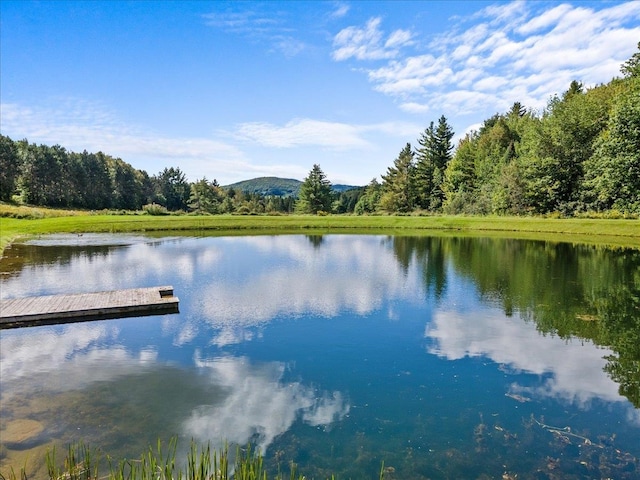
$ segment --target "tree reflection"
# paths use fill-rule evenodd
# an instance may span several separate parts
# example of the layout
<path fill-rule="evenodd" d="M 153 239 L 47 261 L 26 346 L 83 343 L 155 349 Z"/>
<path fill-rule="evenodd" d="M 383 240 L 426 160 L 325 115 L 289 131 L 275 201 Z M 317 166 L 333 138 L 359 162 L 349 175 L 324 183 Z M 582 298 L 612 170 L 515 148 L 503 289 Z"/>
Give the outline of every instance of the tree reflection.
<path fill-rule="evenodd" d="M 515 310 L 526 320 L 535 322 L 537 330 L 546 335 L 555 335 L 566 339 L 574 337 L 588 339 L 597 345 L 610 347 L 616 354 L 607 357 L 606 373 L 619 385 L 619 392 L 640 409 L 640 251 L 632 249 L 620 249 L 544 241 L 528 241 L 505 239 L 393 237 L 393 252 L 400 265 L 406 270 L 414 262 L 421 270 L 426 291 L 432 291 L 439 299 L 447 283 L 446 269 L 449 264 L 461 275 L 472 281 L 483 298 L 501 305 L 506 315 L 511 316 Z"/>
<path fill-rule="evenodd" d="M 323 235 L 306 235 L 306 237 L 314 248 L 318 248 L 323 244 L 324 240 L 324 239 Z"/>
<path fill-rule="evenodd" d="M 440 298 L 446 287 L 446 270 L 445 266 L 447 246 L 449 239 L 434 237 L 419 237 L 398 236 L 394 237 L 390 237 L 393 241 L 393 253 L 406 274 L 413 260 L 419 265 L 426 292 L 430 293 L 433 292 L 436 298 Z"/>

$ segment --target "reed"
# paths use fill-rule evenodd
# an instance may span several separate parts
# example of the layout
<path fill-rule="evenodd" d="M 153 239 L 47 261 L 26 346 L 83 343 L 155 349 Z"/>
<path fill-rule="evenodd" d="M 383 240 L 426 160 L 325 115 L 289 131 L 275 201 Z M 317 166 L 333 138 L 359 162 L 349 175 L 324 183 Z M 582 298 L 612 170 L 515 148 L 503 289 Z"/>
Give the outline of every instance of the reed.
<path fill-rule="evenodd" d="M 177 439 L 173 438 L 165 449 L 160 440 L 137 459 L 123 459 L 116 462 L 111 457 L 105 456 L 107 470 L 100 469 L 102 459 L 99 450 L 90 448 L 81 442 L 68 446 L 64 460 L 59 462 L 55 447 L 47 451 L 45 458 L 48 480 L 231 480 L 302 480 L 307 477 L 297 474 L 297 466 L 292 461 L 289 465 L 289 474 L 285 475 L 280 472 L 270 476 L 265 468 L 263 455 L 259 452 L 254 451 L 250 444 L 244 448 L 237 447 L 232 461 L 228 446 L 212 450 L 209 444 L 199 446 L 192 440 L 185 463 L 180 464 L 177 460 Z M 12 468 L 7 477 L 0 473 L 0 480 L 31 480 L 23 467 L 18 473 Z M 383 479 L 383 469 L 379 478 Z"/>

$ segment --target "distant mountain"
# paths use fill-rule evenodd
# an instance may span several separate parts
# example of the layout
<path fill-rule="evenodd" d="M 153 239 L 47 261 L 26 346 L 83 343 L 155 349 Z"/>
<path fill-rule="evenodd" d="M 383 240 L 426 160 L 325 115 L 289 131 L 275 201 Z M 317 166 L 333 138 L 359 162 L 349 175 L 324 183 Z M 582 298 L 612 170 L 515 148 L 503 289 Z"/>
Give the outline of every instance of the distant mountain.
<path fill-rule="evenodd" d="M 275 177 L 260 177 L 252 179 L 238 182 L 222 187 L 226 189 L 232 188 L 235 190 L 258 194 L 266 196 L 297 196 L 302 182 L 298 180 Z M 358 187 L 340 184 L 337 184 L 332 186 L 336 192 L 342 192 Z"/>
<path fill-rule="evenodd" d="M 238 191 L 242 191 L 250 193 L 256 193 L 267 196 L 296 196 L 302 183 L 301 181 L 294 179 L 288 179 L 276 177 L 260 177 L 243 181 L 225 186 L 226 189 L 232 188 Z"/>
<path fill-rule="evenodd" d="M 341 193 L 345 191 L 352 190 L 352 189 L 361 188 L 358 186 L 340 184 L 333 184 L 332 187 L 334 191 Z"/>

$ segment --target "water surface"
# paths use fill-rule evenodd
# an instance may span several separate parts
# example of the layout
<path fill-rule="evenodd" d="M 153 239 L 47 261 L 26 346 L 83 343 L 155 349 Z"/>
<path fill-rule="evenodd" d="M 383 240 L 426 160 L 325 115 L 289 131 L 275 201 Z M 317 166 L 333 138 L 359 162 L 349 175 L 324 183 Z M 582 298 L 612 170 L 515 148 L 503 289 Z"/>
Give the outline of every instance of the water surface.
<path fill-rule="evenodd" d="M 252 443 L 264 452 L 274 472 L 294 461 L 307 477 L 377 478 L 383 461 L 387 478 L 501 478 L 504 473 L 524 478 L 639 478 L 640 470 L 640 251 L 522 240 L 352 235 L 148 238 L 141 236 L 50 236 L 10 248 L 0 263 L 2 298 L 165 285 L 173 285 L 180 302 L 179 314 L 9 330 L 0 332 L 1 470 L 22 467 L 26 453 L 33 458 L 46 446 L 82 440 L 114 456 L 137 457 L 150 444 L 176 436 L 184 450 L 192 439 L 214 445 Z M 41 476 L 43 466 L 31 459 L 28 467 Z"/>

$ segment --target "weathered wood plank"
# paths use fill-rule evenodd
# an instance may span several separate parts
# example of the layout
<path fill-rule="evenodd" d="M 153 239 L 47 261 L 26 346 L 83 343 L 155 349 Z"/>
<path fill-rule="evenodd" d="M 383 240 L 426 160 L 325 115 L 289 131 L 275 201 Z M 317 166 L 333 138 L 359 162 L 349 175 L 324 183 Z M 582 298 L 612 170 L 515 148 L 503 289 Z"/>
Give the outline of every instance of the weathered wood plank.
<path fill-rule="evenodd" d="M 54 295 L 0 300 L 0 328 L 14 328 L 23 326 L 62 323 L 132 316 L 139 316 L 172 313 L 177 313 L 179 299 L 173 295 L 173 287 L 169 286 L 156 287 L 67 295 Z"/>

